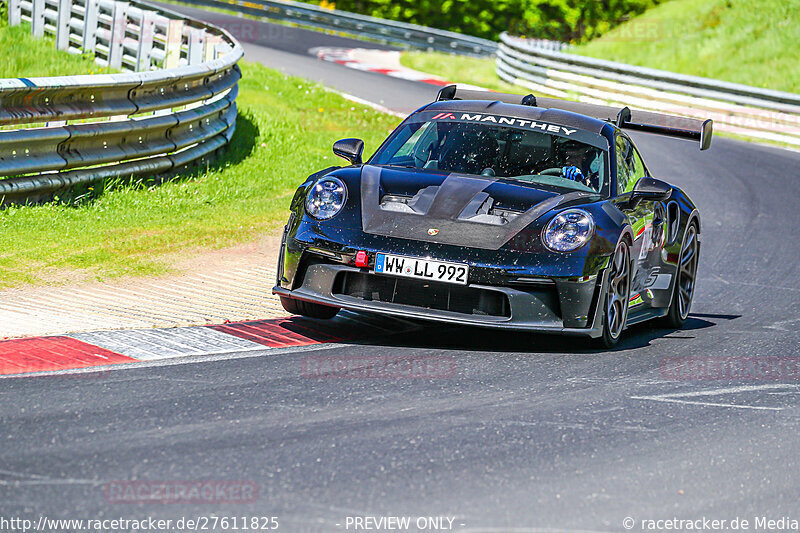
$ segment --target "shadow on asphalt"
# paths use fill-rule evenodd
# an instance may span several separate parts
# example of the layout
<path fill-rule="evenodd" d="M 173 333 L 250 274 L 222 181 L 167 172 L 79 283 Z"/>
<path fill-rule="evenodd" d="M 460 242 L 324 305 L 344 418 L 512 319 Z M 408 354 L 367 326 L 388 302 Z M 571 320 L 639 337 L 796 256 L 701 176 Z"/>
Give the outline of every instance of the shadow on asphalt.
<path fill-rule="evenodd" d="M 627 329 L 618 345 L 611 349 L 602 348 L 595 344 L 592 339 L 552 334 L 539 334 L 524 332 L 496 330 L 465 326 L 441 325 L 419 321 L 419 329 L 395 334 L 387 334 L 376 336 L 351 337 L 341 343 L 393 347 L 441 349 L 467 351 L 495 352 L 564 353 L 579 353 L 590 354 L 639 349 L 649 346 L 653 340 L 666 338 L 678 340 L 689 340 L 695 338 L 697 331 L 715 327 L 720 320 L 734 320 L 742 315 L 690 314 L 683 328 L 677 329 L 660 327 L 656 321 L 650 321 L 635 325 Z M 347 327 L 343 323 L 338 329 L 341 333 Z M 313 321 L 322 325 L 327 321 Z"/>

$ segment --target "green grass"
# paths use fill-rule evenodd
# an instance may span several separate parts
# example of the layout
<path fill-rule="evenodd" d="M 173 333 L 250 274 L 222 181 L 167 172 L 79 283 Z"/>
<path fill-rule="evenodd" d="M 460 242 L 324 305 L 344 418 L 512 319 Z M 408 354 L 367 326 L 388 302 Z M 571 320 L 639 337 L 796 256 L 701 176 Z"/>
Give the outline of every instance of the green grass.
<path fill-rule="evenodd" d="M 315 170 L 343 163 L 330 152 L 333 141 L 343 137 L 361 137 L 372 150 L 400 120 L 350 102 L 320 86 L 255 64 L 244 63 L 239 98 L 239 120 L 230 148 L 216 166 L 181 179 L 158 185 L 143 183 L 113 187 L 96 198 L 74 205 L 54 203 L 38 206 L 7 207 L 0 212 L 0 287 L 47 283 L 62 280 L 108 279 L 126 275 L 149 275 L 170 272 L 170 262 L 178 255 L 197 249 L 221 248 L 254 239 L 260 234 L 275 231 L 288 215 L 288 204 L 294 190 Z"/>
<path fill-rule="evenodd" d="M 265 21 L 272 25 L 284 26 L 295 28 L 302 28 L 324 34 L 356 39 L 365 43 L 376 43 L 385 44 L 385 41 L 366 36 L 357 32 L 338 31 L 305 24 L 288 21 L 266 16 L 259 16 L 253 15 L 239 11 L 236 4 L 232 4 L 230 9 L 221 8 L 216 6 L 204 5 L 200 8 L 204 11 L 229 15 L 248 20 Z M 169 5 L 187 7 L 185 6 L 196 7 L 191 0 L 160 0 L 160 2 Z M 214 19 L 208 22 L 215 23 Z M 256 7 L 255 3 L 250 7 Z M 234 31 L 234 37 L 238 37 Z"/>
<path fill-rule="evenodd" d="M 13 27 L 7 26 L 7 17 L 0 12 L 0 49 L 3 53 L 0 63 L 0 78 L 51 76 L 72 75 L 98 73 L 104 70 L 94 62 L 92 57 L 86 54 L 81 56 L 56 51 L 53 39 L 33 39 L 30 34 L 30 25 L 26 23 Z"/>
<path fill-rule="evenodd" d="M 288 203 L 296 187 L 315 170 L 344 163 L 331 153 L 332 142 L 343 137 L 361 137 L 372 150 L 398 122 L 397 118 L 348 101 L 320 86 L 255 64 L 243 63 L 238 99 L 239 113 L 236 132 L 226 153 L 208 169 L 187 171 L 160 185 L 151 179 L 107 184 L 77 202 L 55 202 L 38 206 L 6 206 L 0 213 L 0 287 L 7 287 L 168 273 L 175 260 L 195 250 L 222 248 L 252 240 L 261 234 L 276 231 L 288 215 Z M 52 41 L 31 39 L 28 26 L 8 28 L 4 16 L 0 25 L 0 50 L 9 51 L 0 65 L 0 78 L 96 73 L 100 70 L 91 59 L 56 51 Z"/>
<path fill-rule="evenodd" d="M 600 38 L 570 51 L 574 53 L 687 74 L 701 76 L 761 87 L 798 93 L 800 89 L 800 50 L 800 0 L 670 0 L 619 26 Z"/>
<path fill-rule="evenodd" d="M 670 0 L 617 27 L 598 39 L 570 49 L 572 53 L 664 70 L 734 82 L 757 87 L 800 93 L 800 0 L 777 2 L 773 0 Z M 469 83 L 505 92 L 525 93 L 525 88 L 513 88 L 498 78 L 494 71 L 494 60 L 453 56 L 439 53 L 414 52 L 402 54 L 401 64 L 417 70 L 438 75 L 456 82 Z"/>
<path fill-rule="evenodd" d="M 430 73 L 450 81 L 475 85 L 501 92 L 527 94 L 528 90 L 505 82 L 498 78 L 495 72 L 495 60 L 491 58 L 481 58 L 462 56 L 436 52 L 404 52 L 400 58 L 400 63 L 404 66 L 423 72 Z"/>

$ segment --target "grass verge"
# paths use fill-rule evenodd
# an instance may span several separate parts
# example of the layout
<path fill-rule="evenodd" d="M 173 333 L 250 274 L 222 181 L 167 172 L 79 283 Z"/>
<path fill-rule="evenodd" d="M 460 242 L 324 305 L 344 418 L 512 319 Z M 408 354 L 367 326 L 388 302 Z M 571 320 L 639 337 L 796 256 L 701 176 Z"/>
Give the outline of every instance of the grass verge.
<path fill-rule="evenodd" d="M 256 64 L 242 63 L 237 128 L 229 149 L 215 165 L 159 185 L 149 181 L 108 185 L 102 195 L 71 205 L 56 202 L 39 206 L 10 206 L 0 211 L 0 288 L 68 281 L 103 280 L 128 275 L 154 275 L 169 272 L 171 259 L 190 250 L 222 248 L 253 239 L 266 232 L 274 232 L 285 220 L 290 196 L 312 171 L 339 164 L 331 152 L 332 142 L 341 137 L 361 137 L 373 149 L 400 120 L 354 103 L 305 80 L 288 76 Z"/>
<path fill-rule="evenodd" d="M 498 78 L 495 72 L 495 60 L 491 58 L 482 58 L 463 56 L 437 52 L 403 52 L 400 57 L 400 62 L 403 66 L 427 73 L 435 75 L 450 81 L 480 86 L 500 92 L 526 94 L 530 91 L 524 88 L 509 84 Z"/>
<path fill-rule="evenodd" d="M 600 38 L 583 45 L 570 48 L 568 52 L 631 64 L 777 90 L 800 93 L 800 55 L 796 50 L 800 37 L 800 0 L 788 0 L 780 4 L 764 0 L 670 0 L 615 28 Z M 508 93 L 527 94 L 530 90 L 505 83 L 495 74 L 494 59 L 461 57 L 438 53 L 415 52 L 402 54 L 400 62 L 407 67 L 444 77 L 455 82 L 473 84 Z M 756 142 L 796 150 L 797 146 L 779 142 L 757 140 Z M 753 142 L 752 138 L 719 131 L 715 135 Z"/>
<path fill-rule="evenodd" d="M 642 15 L 610 31 L 600 38 L 572 49 L 572 53 L 687 74 L 701 76 L 759 87 L 798 93 L 800 89 L 800 71 L 797 67 L 800 57 L 796 47 L 800 40 L 800 0 L 785 0 L 781 2 L 770 0 L 671 0 L 649 10 Z"/>
<path fill-rule="evenodd" d="M 30 25 L 26 23 L 16 26 L 8 26 L 7 17 L 0 14 L 0 50 L 4 52 L 0 64 L 0 78 L 55 76 L 99 73 L 104 71 L 89 54 L 77 55 L 56 51 L 53 40 L 48 38 L 40 39 L 32 39 Z"/>
<path fill-rule="evenodd" d="M 381 40 L 372 38 L 356 32 L 339 31 L 306 24 L 298 23 L 267 16 L 258 16 L 238 11 L 235 4 L 229 9 L 206 5 L 198 6 L 194 4 L 189 0 L 159 0 L 163 4 L 175 7 L 197 7 L 207 12 L 233 16 L 240 19 L 265 22 L 271 25 L 305 29 L 320 33 L 354 39 L 368 43 L 386 43 Z M 203 20 L 211 23 L 228 31 L 237 39 L 244 40 L 255 32 L 255 28 L 247 27 L 240 21 L 235 21 L 231 24 L 226 20 L 204 16 Z M 264 14 L 270 14 L 266 10 Z"/>
<path fill-rule="evenodd" d="M 796 51 L 800 39 L 800 0 L 777 2 L 770 0 L 670 0 L 651 9 L 590 42 L 570 49 L 572 53 L 664 70 L 733 82 L 758 87 L 800 93 L 800 54 Z M 405 66 L 460 82 L 470 83 L 505 92 L 526 92 L 523 88 L 514 90 L 495 75 L 493 59 L 464 58 L 437 53 L 404 53 L 400 61 Z"/>

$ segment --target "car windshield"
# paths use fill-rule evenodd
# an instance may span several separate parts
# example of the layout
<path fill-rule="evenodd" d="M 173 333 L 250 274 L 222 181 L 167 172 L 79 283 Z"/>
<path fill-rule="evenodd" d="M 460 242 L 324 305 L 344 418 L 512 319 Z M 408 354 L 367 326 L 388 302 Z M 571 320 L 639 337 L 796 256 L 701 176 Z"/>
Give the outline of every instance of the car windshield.
<path fill-rule="evenodd" d="M 608 177 L 607 151 L 597 146 L 606 142 L 602 136 L 583 131 L 516 119 L 505 120 L 546 127 L 537 129 L 453 120 L 436 120 L 409 122 L 398 128 L 371 160 L 369 164 L 397 166 L 504 178 L 557 188 L 591 192 L 604 192 L 607 188 Z"/>

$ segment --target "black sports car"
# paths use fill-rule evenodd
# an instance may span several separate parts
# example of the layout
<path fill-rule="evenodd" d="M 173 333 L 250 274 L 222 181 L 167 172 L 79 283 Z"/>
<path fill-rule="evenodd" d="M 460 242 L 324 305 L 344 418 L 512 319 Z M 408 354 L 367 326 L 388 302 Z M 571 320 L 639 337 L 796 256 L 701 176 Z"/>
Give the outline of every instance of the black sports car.
<path fill-rule="evenodd" d="M 276 293 L 287 312 L 330 319 L 342 308 L 452 323 L 591 336 L 612 347 L 626 326 L 659 316 L 673 327 L 682 327 L 692 303 L 699 252 L 700 219 L 694 203 L 678 188 L 653 178 L 625 129 L 646 131 L 698 140 L 702 150 L 710 146 L 712 123 L 639 111 L 525 96 L 462 90 L 452 86 L 442 88 L 436 101 L 419 109 L 403 121 L 367 162 L 362 162 L 363 141 L 349 138 L 334 143 L 333 152 L 351 163 L 348 167 L 330 167 L 309 177 L 294 194 L 279 257 Z"/>

